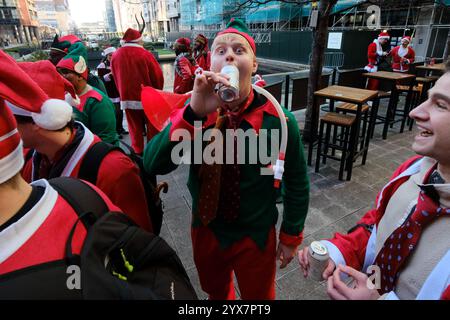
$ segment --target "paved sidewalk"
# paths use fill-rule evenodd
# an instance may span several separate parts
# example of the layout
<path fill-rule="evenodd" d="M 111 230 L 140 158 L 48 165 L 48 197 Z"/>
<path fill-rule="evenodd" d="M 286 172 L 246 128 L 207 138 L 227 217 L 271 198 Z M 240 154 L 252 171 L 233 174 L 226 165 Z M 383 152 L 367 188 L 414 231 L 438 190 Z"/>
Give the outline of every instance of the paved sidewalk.
<path fill-rule="evenodd" d="M 386 141 L 381 139 L 381 126 L 377 126 L 375 137 L 371 142 L 367 161 L 364 166 L 360 166 L 360 158 L 355 165 L 351 182 L 338 181 L 339 162 L 328 159 L 326 166 L 322 165 L 319 173 L 314 173 L 313 167 L 308 167 L 311 184 L 310 207 L 304 232 L 305 240 L 302 247 L 313 241 L 329 237 L 336 232 L 345 232 L 351 228 L 369 208 L 373 206 L 377 192 L 381 189 L 395 169 L 405 160 L 415 154 L 411 151 L 410 146 L 416 131 L 406 131 L 399 135 L 397 126 L 390 130 Z M 208 297 L 201 289 L 193 260 L 190 233 L 191 209 L 191 198 L 186 185 L 188 174 L 188 166 L 182 166 L 168 175 L 158 177 L 158 181 L 167 181 L 169 185 L 169 193 L 164 195 L 165 215 L 161 235 L 177 252 L 187 270 L 200 298 Z M 328 299 L 324 284 L 303 278 L 297 260 L 293 260 L 284 270 L 277 270 L 276 281 L 276 299 Z M 281 214 L 276 228 L 280 228 Z M 279 212 L 282 212 L 282 205 L 279 205 Z M 239 291 L 236 285 L 238 296 Z"/>

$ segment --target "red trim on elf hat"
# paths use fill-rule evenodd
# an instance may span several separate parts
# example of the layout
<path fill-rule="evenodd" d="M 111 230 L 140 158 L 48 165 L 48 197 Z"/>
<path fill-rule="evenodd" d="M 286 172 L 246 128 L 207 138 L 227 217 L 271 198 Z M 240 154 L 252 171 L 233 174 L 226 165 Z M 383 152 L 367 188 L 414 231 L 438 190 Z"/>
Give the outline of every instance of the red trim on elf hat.
<path fill-rule="evenodd" d="M 251 47 L 254 53 L 256 54 L 256 46 L 254 40 L 250 35 L 249 33 L 250 33 L 247 27 L 243 21 L 239 19 L 232 18 L 228 24 L 227 25 L 226 29 L 218 33 L 217 36 L 224 35 L 222 34 L 232 33 L 240 35 L 245 38 Z"/>

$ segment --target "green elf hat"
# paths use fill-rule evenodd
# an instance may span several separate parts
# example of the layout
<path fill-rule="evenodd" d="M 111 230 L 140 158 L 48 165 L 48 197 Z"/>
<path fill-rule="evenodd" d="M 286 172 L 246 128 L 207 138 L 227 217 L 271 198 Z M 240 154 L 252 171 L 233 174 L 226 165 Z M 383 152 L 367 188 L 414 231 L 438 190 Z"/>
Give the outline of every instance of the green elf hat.
<path fill-rule="evenodd" d="M 56 67 L 59 68 L 67 69 L 74 72 L 78 74 L 87 80 L 88 76 L 88 69 L 86 61 L 87 61 L 87 52 L 85 46 L 81 42 L 77 42 L 72 45 L 69 49 L 68 54 L 62 59 L 58 63 Z"/>
<path fill-rule="evenodd" d="M 217 36 L 228 33 L 233 33 L 238 34 L 242 36 L 247 40 L 251 47 L 254 53 L 256 54 L 256 46 L 253 38 L 250 34 L 250 32 L 246 24 L 240 19 L 236 18 L 232 18 L 228 24 L 226 25 L 226 29 L 218 33 Z"/>
<path fill-rule="evenodd" d="M 55 35 L 53 42 L 50 49 L 53 50 L 59 51 L 64 53 L 68 53 L 69 49 L 74 43 L 81 42 L 81 39 L 74 35 L 68 35 L 61 37 L 57 35 Z"/>

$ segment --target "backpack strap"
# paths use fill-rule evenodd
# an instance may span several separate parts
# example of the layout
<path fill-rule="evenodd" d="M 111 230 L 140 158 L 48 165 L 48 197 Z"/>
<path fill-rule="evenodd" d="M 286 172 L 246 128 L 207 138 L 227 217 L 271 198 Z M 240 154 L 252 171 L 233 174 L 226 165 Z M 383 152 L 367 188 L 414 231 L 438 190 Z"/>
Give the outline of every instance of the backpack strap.
<path fill-rule="evenodd" d="M 99 218 L 105 213 L 109 211 L 109 208 L 103 199 L 92 187 L 80 180 L 69 177 L 57 177 L 49 180 L 50 185 L 65 199 L 81 219 L 87 230 Z M 88 212 L 92 213 L 90 218 L 81 218 L 81 217 Z"/>
<path fill-rule="evenodd" d="M 92 187 L 80 180 L 69 177 L 60 177 L 49 180 L 50 185 L 65 199 L 78 215 L 78 218 L 73 225 L 66 242 L 65 255 L 65 260 L 67 265 L 80 265 L 80 260 L 79 256 L 74 255 L 72 249 L 72 240 L 79 221 L 81 221 L 87 230 L 102 216 L 108 212 L 109 208 L 103 199 Z"/>
<path fill-rule="evenodd" d="M 123 152 L 122 149 L 113 146 L 103 141 L 99 141 L 90 148 L 86 153 L 82 161 L 78 175 L 78 178 L 89 182 L 96 185 L 98 177 L 99 168 L 102 162 L 106 155 L 110 153 L 111 151 L 116 150 Z"/>

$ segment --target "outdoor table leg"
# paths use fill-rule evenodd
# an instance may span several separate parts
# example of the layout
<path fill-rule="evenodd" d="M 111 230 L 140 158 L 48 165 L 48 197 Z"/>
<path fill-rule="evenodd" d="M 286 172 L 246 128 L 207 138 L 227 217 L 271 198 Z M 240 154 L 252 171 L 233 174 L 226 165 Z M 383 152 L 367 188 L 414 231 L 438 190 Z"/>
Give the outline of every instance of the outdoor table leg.
<path fill-rule="evenodd" d="M 319 118 L 320 111 L 320 107 L 318 104 L 318 99 L 315 94 L 313 97 L 313 106 L 311 118 L 310 134 L 309 132 L 310 137 L 308 153 L 308 165 L 311 166 L 312 164 L 312 156 L 314 144 L 315 141 L 317 136 L 317 130 Z"/>
<path fill-rule="evenodd" d="M 408 117 L 409 112 L 411 109 L 412 99 L 414 83 L 415 82 L 411 81 L 406 99 L 404 108 L 404 112 L 401 124 L 400 133 L 403 133 L 407 117 Z"/>
<path fill-rule="evenodd" d="M 424 102 L 427 98 L 428 90 L 430 89 L 431 85 L 429 82 L 425 82 L 427 83 L 423 83 L 422 90 L 420 98 L 420 104 Z"/>
<path fill-rule="evenodd" d="M 362 165 L 364 165 L 366 161 L 369 147 L 370 140 L 373 136 L 375 127 L 376 119 L 378 110 L 379 102 L 379 98 L 376 98 L 373 102 L 370 112 L 370 116 L 369 125 L 366 133 L 364 145 L 364 149 L 362 161 Z"/>
<path fill-rule="evenodd" d="M 370 114 L 370 126 L 369 130 L 370 134 L 369 139 L 373 138 L 378 114 L 379 105 L 380 99 L 377 97 L 378 98 L 374 99 L 371 107 Z"/>
<path fill-rule="evenodd" d="M 354 159 L 356 152 L 358 144 L 358 140 L 359 132 L 361 117 L 362 104 L 358 104 L 357 107 L 357 111 L 355 117 L 355 122 L 353 126 L 351 128 L 350 134 L 349 155 L 348 155 L 346 164 L 347 174 L 346 180 L 349 181 L 351 178 Z"/>
<path fill-rule="evenodd" d="M 387 134 L 388 130 L 391 120 L 393 117 L 393 113 L 395 108 L 395 104 L 397 100 L 398 96 L 396 88 L 396 82 L 392 80 L 391 98 L 390 96 L 388 107 L 386 113 L 386 117 L 383 129 L 383 132 L 382 137 L 384 141 L 387 137 Z"/>

